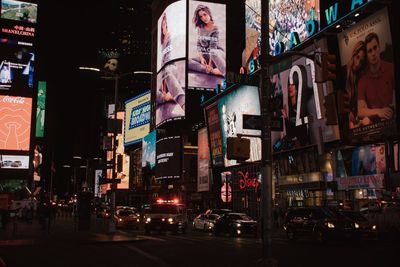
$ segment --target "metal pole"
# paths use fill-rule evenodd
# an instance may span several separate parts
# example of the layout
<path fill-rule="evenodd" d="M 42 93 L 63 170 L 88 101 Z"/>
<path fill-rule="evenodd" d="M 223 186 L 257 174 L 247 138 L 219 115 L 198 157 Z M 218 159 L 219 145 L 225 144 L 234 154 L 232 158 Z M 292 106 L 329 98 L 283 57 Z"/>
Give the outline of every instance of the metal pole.
<path fill-rule="evenodd" d="M 268 100 L 271 94 L 271 89 L 269 83 L 269 1 L 266 0 L 261 0 L 261 53 L 260 60 L 261 66 L 260 89 L 261 102 L 262 136 L 262 159 L 261 163 L 262 181 L 262 213 L 262 262 L 264 266 L 275 266 L 276 264 L 272 258 L 272 240 L 271 236 L 272 232 L 272 160 L 271 137 L 271 115 L 268 109 Z"/>
<path fill-rule="evenodd" d="M 113 161 L 111 191 L 111 197 L 110 201 L 111 207 L 110 214 L 111 212 L 109 223 L 109 233 L 114 233 L 116 230 L 114 218 L 115 212 L 115 204 L 116 178 L 116 153 L 117 131 L 117 121 L 118 123 L 117 114 L 118 92 L 118 87 L 119 75 L 117 72 L 114 77 L 115 81 L 114 96 L 114 104 L 115 102 L 114 111 L 114 115 L 113 136 L 113 148 L 112 155 Z"/>
<path fill-rule="evenodd" d="M 86 176 L 85 174 L 86 178 L 85 176 L 86 190 L 90 191 L 89 190 L 90 186 L 89 185 L 89 174 L 88 176 L 89 172 L 89 159 L 85 159 L 86 161 Z"/>

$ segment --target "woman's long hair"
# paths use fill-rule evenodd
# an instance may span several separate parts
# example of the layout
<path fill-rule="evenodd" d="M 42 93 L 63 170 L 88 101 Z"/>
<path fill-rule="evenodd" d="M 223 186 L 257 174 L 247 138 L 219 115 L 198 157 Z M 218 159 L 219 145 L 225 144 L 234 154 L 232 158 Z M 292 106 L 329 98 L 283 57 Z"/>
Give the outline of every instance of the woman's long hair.
<path fill-rule="evenodd" d="M 357 91 L 356 89 L 359 76 L 365 66 L 365 57 L 364 59 L 360 68 L 360 69 L 355 72 L 353 71 L 354 59 L 358 54 L 359 53 L 363 50 L 365 51 L 365 43 L 362 41 L 358 41 L 355 45 L 352 52 L 352 55 L 347 65 L 347 73 L 346 84 L 346 88 L 345 88 L 350 98 L 354 101 L 357 96 Z"/>
<path fill-rule="evenodd" d="M 205 26 L 205 23 L 201 20 L 199 16 L 199 12 L 202 11 L 206 12 L 210 17 L 210 19 L 213 23 L 213 18 L 211 12 L 211 11 L 208 6 L 202 5 L 198 5 L 194 12 L 194 15 L 192 21 L 195 26 L 195 27 L 202 28 Z"/>
<path fill-rule="evenodd" d="M 165 12 L 162 17 L 161 26 L 160 36 L 161 44 L 163 44 L 164 43 L 165 35 L 163 32 L 162 27 L 164 21 L 165 21 L 167 32 L 168 30 L 168 26 L 166 14 Z"/>

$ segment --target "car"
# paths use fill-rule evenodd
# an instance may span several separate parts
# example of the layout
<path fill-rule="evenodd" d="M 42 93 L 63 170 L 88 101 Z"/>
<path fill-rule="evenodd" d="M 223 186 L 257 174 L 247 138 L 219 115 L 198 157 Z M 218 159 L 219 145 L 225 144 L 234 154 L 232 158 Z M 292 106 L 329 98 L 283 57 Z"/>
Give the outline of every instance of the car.
<path fill-rule="evenodd" d="M 208 231 L 212 231 L 214 227 L 216 220 L 221 216 L 217 214 L 199 214 L 193 221 L 193 229 L 198 230 Z"/>
<path fill-rule="evenodd" d="M 228 234 L 233 237 L 236 236 L 249 235 L 257 237 L 257 221 L 253 220 L 251 217 L 244 213 L 240 213 L 228 212 L 219 217 L 216 221 L 214 225 L 214 234 L 219 235 L 222 233 Z"/>
<path fill-rule="evenodd" d="M 111 217 L 111 209 L 109 208 L 99 208 L 97 211 L 97 218 L 104 218 L 106 219 Z"/>
<path fill-rule="evenodd" d="M 3 167 L 12 166 L 13 161 L 9 160 L 4 160 L 3 162 L 2 160 L 2 165 Z"/>
<path fill-rule="evenodd" d="M 11 167 L 21 167 L 22 166 L 22 162 L 18 160 L 17 161 L 13 161 L 11 164 Z"/>
<path fill-rule="evenodd" d="M 146 234 L 151 234 L 152 231 L 155 231 L 159 233 L 169 231 L 175 233 L 181 232 L 182 234 L 186 233 L 186 229 L 188 224 L 188 220 L 187 211 L 185 205 L 170 201 L 171 200 L 160 200 L 151 205 L 149 209 L 146 210 L 146 214 L 144 215 L 145 231 Z"/>
<path fill-rule="evenodd" d="M 354 222 L 345 217 L 338 217 L 328 208 L 317 206 L 310 206 L 308 207 L 293 207 L 288 209 L 285 214 L 283 227 L 286 233 L 286 235 L 289 241 L 293 241 L 300 237 L 309 237 L 313 238 L 320 243 L 322 243 L 332 239 L 344 239 L 357 238 L 359 235 Z"/>
<path fill-rule="evenodd" d="M 117 209 L 114 217 L 115 219 L 116 227 L 121 228 L 134 228 L 138 229 L 139 227 L 140 220 L 140 216 L 135 209 L 131 208 L 120 208 L 118 209 Z"/>
<path fill-rule="evenodd" d="M 334 210 L 335 215 L 339 217 L 344 217 L 354 222 L 355 230 L 359 232 L 359 237 L 362 238 L 374 239 L 378 239 L 378 234 L 379 234 L 377 225 L 370 221 L 360 212 L 352 210 Z"/>

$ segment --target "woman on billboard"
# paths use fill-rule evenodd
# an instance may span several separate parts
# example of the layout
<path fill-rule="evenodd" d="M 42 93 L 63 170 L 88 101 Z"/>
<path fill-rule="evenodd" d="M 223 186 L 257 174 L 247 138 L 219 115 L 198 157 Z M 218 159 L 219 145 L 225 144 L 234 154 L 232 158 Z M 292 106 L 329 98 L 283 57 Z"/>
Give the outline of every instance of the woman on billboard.
<path fill-rule="evenodd" d="M 197 57 L 189 60 L 188 68 L 191 70 L 204 73 L 211 74 L 218 76 L 225 76 L 226 70 L 225 51 L 219 44 L 219 29 L 214 20 L 210 8 L 207 6 L 199 4 L 194 12 L 194 15 L 192 20 L 194 25 L 197 29 L 198 34 L 197 41 Z"/>
<path fill-rule="evenodd" d="M 157 91 L 157 103 L 163 103 L 167 102 L 174 101 L 184 110 L 185 102 L 185 93 L 182 86 L 177 78 L 177 68 L 174 62 L 165 66 L 162 70 L 162 80 L 160 88 Z M 160 40 L 162 47 L 162 66 L 170 60 L 170 54 L 172 50 L 170 35 L 168 30 L 167 19 L 165 12 L 162 18 L 161 27 L 161 31 Z"/>

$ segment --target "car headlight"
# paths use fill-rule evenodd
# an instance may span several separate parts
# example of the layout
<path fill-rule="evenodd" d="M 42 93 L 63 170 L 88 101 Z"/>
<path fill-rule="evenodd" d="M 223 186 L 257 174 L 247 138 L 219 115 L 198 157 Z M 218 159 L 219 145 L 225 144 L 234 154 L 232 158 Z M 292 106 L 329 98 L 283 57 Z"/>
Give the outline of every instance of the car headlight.
<path fill-rule="evenodd" d="M 119 218 L 118 221 L 121 222 L 124 220 L 121 218 Z"/>
<path fill-rule="evenodd" d="M 372 230 L 376 230 L 377 228 L 376 224 L 375 226 L 374 224 L 372 227 Z"/>
<path fill-rule="evenodd" d="M 151 218 L 149 217 L 147 217 L 145 222 L 148 223 L 152 222 L 151 221 Z"/>
<path fill-rule="evenodd" d="M 241 223 L 238 223 L 237 222 L 236 227 L 241 227 Z"/>
<path fill-rule="evenodd" d="M 331 222 L 327 222 L 326 225 L 328 228 L 335 228 L 335 225 Z"/>
<path fill-rule="evenodd" d="M 355 229 L 359 229 L 360 225 L 357 223 L 354 224 Z"/>
<path fill-rule="evenodd" d="M 171 223 L 175 222 L 174 221 L 173 218 L 168 218 L 168 222 Z"/>

